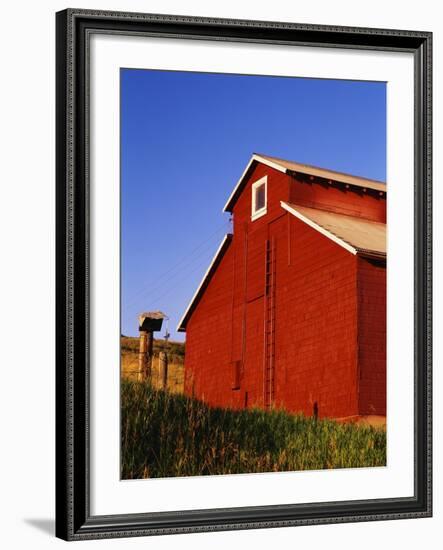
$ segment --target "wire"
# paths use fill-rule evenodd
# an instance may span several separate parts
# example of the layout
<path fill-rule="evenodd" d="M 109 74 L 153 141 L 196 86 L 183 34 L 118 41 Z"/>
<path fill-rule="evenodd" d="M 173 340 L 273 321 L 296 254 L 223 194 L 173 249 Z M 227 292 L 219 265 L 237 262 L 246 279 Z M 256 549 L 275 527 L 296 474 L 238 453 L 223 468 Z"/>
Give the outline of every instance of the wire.
<path fill-rule="evenodd" d="M 151 287 L 146 288 L 142 294 L 135 300 L 134 300 L 123 308 L 124 311 L 127 311 L 134 307 L 139 305 L 140 301 L 142 300 L 146 301 L 146 299 L 153 295 L 158 291 L 163 289 L 165 285 L 169 283 L 178 276 L 182 278 L 187 275 L 188 269 L 196 265 L 196 260 L 203 258 L 203 261 L 199 263 L 197 267 L 203 265 L 211 259 L 213 252 L 212 246 L 210 251 L 206 250 L 200 255 L 193 259 L 193 261 L 182 267 L 180 271 L 175 272 L 158 284 Z"/>
<path fill-rule="evenodd" d="M 169 273 L 177 268 L 184 261 L 188 261 L 191 256 L 203 246 L 207 244 L 214 236 L 220 233 L 222 229 L 224 229 L 231 223 L 229 222 L 225 222 L 220 226 L 203 241 L 188 253 L 180 258 L 180 260 L 174 264 L 159 276 L 159 278 L 162 278 Z M 132 295 L 132 299 L 136 296 L 141 292 L 144 292 L 145 287 L 144 285 Z"/>
<path fill-rule="evenodd" d="M 211 242 L 217 234 L 221 232 L 222 228 L 225 232 L 227 223 L 225 223 L 193 250 L 191 253 L 184 257 L 165 272 L 158 278 L 162 279 L 158 284 L 150 287 L 146 286 L 138 291 L 133 297 L 137 296 L 136 300 L 133 299 L 121 309 L 127 311 L 139 304 L 141 298 L 144 295 L 150 296 L 179 275 L 183 276 L 183 273 L 191 266 L 195 265 L 196 260 L 197 260 L 205 255 L 206 261 L 211 258 L 213 247 Z M 195 257 L 195 252 L 202 248 L 205 244 L 207 246 Z M 166 278 L 163 277 L 168 274 L 170 274 L 170 276 Z M 211 255 L 206 254 L 211 250 Z M 184 260 L 188 260 L 182 266 Z M 192 270 L 193 273 L 196 270 Z"/>
<path fill-rule="evenodd" d="M 176 287 L 171 287 L 163 293 L 156 297 L 150 304 L 155 304 L 165 296 L 169 294 L 176 289 L 174 288 Z M 199 265 L 196 269 L 194 269 L 187 274 L 183 279 L 185 280 L 187 278 L 196 271 L 202 269 L 204 269 L 203 265 Z"/>
<path fill-rule="evenodd" d="M 187 273 L 182 273 L 181 281 L 188 279 L 192 275 L 197 271 L 204 271 L 207 265 L 213 256 L 211 251 L 211 254 L 206 256 L 203 261 L 196 265 L 195 263 L 191 266 L 187 267 L 193 267 L 193 269 L 187 271 Z M 149 307 L 152 307 L 152 305 L 157 303 L 165 296 L 169 294 L 175 290 L 177 285 L 173 284 L 174 285 L 169 285 L 167 289 L 159 294 L 155 295 L 154 293 L 149 294 L 148 296 L 143 298 L 144 302 L 149 302 Z M 124 309 L 125 313 L 126 313 L 132 309 L 135 310 L 136 307 L 140 309 L 140 300 Z M 164 288 L 160 287 L 160 291 Z M 152 295 L 153 299 L 149 299 Z"/>

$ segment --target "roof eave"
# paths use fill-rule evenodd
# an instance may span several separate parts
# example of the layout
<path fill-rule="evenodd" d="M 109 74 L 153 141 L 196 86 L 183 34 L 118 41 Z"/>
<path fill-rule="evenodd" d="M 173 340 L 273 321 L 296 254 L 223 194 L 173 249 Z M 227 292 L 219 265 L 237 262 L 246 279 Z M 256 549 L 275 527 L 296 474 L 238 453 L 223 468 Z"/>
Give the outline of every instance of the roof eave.
<path fill-rule="evenodd" d="M 369 259 L 386 261 L 387 257 L 387 254 L 382 252 L 364 249 L 357 249 L 357 255 L 361 257 L 363 257 Z"/>

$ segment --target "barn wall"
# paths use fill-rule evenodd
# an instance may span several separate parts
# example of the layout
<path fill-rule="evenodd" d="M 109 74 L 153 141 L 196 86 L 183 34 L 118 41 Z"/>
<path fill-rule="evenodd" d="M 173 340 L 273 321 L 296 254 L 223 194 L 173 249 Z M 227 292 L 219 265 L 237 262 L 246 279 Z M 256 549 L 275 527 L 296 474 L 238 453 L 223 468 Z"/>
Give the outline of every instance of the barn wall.
<path fill-rule="evenodd" d="M 197 307 L 188 322 L 187 329 L 185 363 L 185 393 L 206 401 L 211 405 L 234 406 L 231 388 L 231 373 L 230 368 L 232 356 L 231 336 L 233 329 L 237 331 L 238 325 L 232 326 L 232 319 L 239 319 L 239 312 L 234 310 L 233 303 L 234 250 L 231 243 L 213 276 Z"/>
<path fill-rule="evenodd" d="M 352 188 L 339 187 L 325 183 L 321 184 L 316 181 L 314 183 L 305 177 L 303 180 L 299 177 L 295 177 L 292 181 L 290 188 L 290 202 L 310 207 L 322 207 L 328 210 L 384 223 L 386 223 L 386 195 L 382 196 L 375 192 L 369 190 L 366 192 Z"/>
<path fill-rule="evenodd" d="M 255 240 L 263 243 L 261 256 L 264 265 L 264 241 L 266 236 L 275 242 L 276 254 L 275 404 L 292 411 L 312 415 L 315 402 L 320 417 L 340 417 L 358 414 L 356 329 L 357 325 L 356 282 L 356 257 L 288 214 L 284 214 L 267 226 L 265 235 L 262 229 L 248 234 L 250 250 L 256 250 Z M 237 249 L 231 245 L 188 324 L 186 351 L 186 374 L 185 391 L 213 405 L 237 408 L 263 406 L 264 327 L 264 306 L 263 293 L 249 296 L 245 282 L 244 260 L 245 241 L 239 240 Z M 236 367 L 239 369 L 239 385 L 233 385 Z M 247 271 L 248 279 L 255 275 Z M 254 262 L 258 253 L 254 252 Z"/>
<path fill-rule="evenodd" d="M 359 358 L 359 412 L 363 415 L 386 415 L 386 268 L 385 263 L 358 258 L 358 280 Z"/>
<path fill-rule="evenodd" d="M 286 224 L 289 229 L 289 247 L 283 238 L 278 241 L 277 260 L 278 279 L 277 290 L 276 385 L 276 404 L 287 405 L 293 411 L 299 411 L 312 416 L 316 402 L 319 417 L 340 417 L 358 414 L 357 387 L 357 348 L 356 257 L 288 213 Z"/>

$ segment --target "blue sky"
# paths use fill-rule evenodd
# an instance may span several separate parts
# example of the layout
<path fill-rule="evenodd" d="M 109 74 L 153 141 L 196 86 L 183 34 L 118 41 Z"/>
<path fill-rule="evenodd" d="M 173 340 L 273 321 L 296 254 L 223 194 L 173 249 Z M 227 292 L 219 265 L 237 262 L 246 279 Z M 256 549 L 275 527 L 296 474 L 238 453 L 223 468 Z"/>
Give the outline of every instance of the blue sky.
<path fill-rule="evenodd" d="M 121 302 L 122 335 L 138 335 L 137 314 L 142 311 L 161 309 L 170 317 L 169 327 L 173 340 L 183 340 L 185 335 L 175 332 L 176 325 L 185 310 L 225 233 L 230 230 L 229 215 L 222 213 L 223 206 L 253 153 L 257 152 L 385 181 L 386 175 L 386 83 L 236 75 L 121 69 Z"/>

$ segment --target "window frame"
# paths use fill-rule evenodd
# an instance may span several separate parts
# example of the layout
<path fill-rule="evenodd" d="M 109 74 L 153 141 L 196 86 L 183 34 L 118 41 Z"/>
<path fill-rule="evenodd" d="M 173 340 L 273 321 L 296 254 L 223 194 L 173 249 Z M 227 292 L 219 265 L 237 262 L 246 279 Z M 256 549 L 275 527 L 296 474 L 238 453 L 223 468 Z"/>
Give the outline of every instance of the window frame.
<path fill-rule="evenodd" d="M 264 176 L 252 184 L 251 193 L 252 191 L 251 206 L 251 222 L 259 218 L 267 213 L 267 176 Z M 264 185 L 265 193 L 265 206 L 257 210 L 256 207 L 256 198 L 257 190 L 260 186 Z"/>

